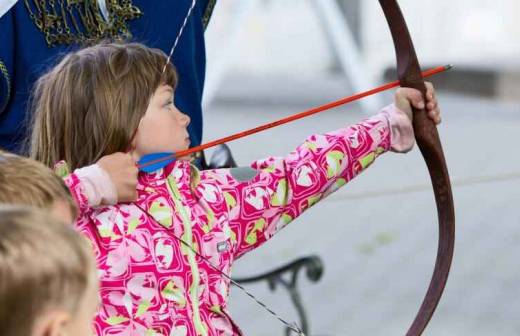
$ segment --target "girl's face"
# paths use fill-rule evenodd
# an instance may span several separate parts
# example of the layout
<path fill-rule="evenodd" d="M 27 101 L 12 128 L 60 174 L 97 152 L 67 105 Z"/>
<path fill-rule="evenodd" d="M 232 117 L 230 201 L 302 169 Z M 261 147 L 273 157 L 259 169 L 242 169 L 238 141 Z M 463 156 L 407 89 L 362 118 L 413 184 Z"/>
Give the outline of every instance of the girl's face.
<path fill-rule="evenodd" d="M 189 135 L 187 128 L 190 122 L 190 118 L 178 110 L 174 104 L 173 88 L 168 85 L 161 85 L 154 93 L 150 100 L 150 102 L 144 116 L 140 121 L 137 132 L 132 143 L 133 147 L 133 157 L 137 160 L 147 154 L 159 152 L 176 152 L 188 149 L 190 144 Z"/>

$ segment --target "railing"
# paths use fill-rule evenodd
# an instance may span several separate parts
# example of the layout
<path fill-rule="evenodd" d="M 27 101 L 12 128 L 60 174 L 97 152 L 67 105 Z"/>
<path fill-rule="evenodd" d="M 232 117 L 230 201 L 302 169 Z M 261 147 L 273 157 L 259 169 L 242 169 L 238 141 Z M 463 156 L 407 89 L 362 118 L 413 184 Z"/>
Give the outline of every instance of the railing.
<path fill-rule="evenodd" d="M 299 317 L 299 325 L 305 335 L 310 335 L 308 318 L 301 297 L 298 287 L 298 279 L 303 269 L 308 279 L 313 282 L 318 282 L 322 277 L 324 269 L 321 259 L 314 255 L 301 258 L 275 269 L 262 274 L 244 278 L 235 278 L 234 280 L 241 284 L 248 284 L 266 281 L 271 291 L 275 291 L 280 286 L 287 290 Z M 285 335 L 289 336 L 293 332 L 286 326 Z"/>

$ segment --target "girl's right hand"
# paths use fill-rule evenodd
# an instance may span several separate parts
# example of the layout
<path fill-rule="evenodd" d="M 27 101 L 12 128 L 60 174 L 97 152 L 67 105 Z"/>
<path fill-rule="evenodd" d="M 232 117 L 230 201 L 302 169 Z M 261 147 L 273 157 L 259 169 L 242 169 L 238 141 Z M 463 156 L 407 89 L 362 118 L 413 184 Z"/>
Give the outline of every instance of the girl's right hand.
<path fill-rule="evenodd" d="M 132 202 L 137 200 L 137 189 L 136 191 L 138 170 L 137 165 L 129 153 L 123 153 L 120 152 L 102 157 L 97 163 L 109 176 L 117 191 L 118 202 Z"/>

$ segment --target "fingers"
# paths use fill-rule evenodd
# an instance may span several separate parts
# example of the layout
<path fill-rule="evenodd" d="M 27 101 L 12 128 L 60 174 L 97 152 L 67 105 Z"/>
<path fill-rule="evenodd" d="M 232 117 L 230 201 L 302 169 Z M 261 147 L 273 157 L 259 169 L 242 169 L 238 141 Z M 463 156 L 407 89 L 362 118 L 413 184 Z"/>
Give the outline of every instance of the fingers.
<path fill-rule="evenodd" d="M 430 82 L 425 82 L 426 89 L 426 97 L 428 101 L 432 101 L 435 100 L 435 90 L 432 83 Z"/>
<path fill-rule="evenodd" d="M 126 178 L 126 190 L 127 196 L 125 201 L 136 201 L 138 196 L 136 187 L 138 183 L 138 170 L 137 165 L 134 159 L 131 154 L 127 154 L 127 162 L 125 166 L 127 171 Z"/>
<path fill-rule="evenodd" d="M 425 82 L 426 90 L 426 103 L 420 91 L 415 89 L 409 88 L 401 88 L 397 90 L 396 95 L 396 105 L 402 110 L 406 112 L 406 106 L 405 102 L 416 109 L 426 109 L 427 114 L 430 119 L 436 124 L 440 124 L 442 122 L 440 109 L 437 100 L 435 90 L 431 82 Z M 412 121 L 412 117 L 410 113 L 410 118 Z"/>
<path fill-rule="evenodd" d="M 116 155 L 116 158 L 120 158 L 122 164 L 127 165 L 135 165 L 135 161 L 132 153 L 134 152 L 132 151 L 125 153 L 120 152 L 118 153 L 113 154 Z"/>
<path fill-rule="evenodd" d="M 438 109 L 434 109 L 436 110 L 428 111 L 428 115 L 431 120 L 435 122 L 436 125 L 440 124 L 442 120 L 440 114 L 440 110 Z"/>
<path fill-rule="evenodd" d="M 400 96 L 405 97 L 415 109 L 424 109 L 425 107 L 424 99 L 423 98 L 421 92 L 415 89 L 409 88 L 402 88 L 398 89 L 396 94 L 397 98 Z"/>
<path fill-rule="evenodd" d="M 131 153 L 125 153 L 119 152 L 102 157 L 98 162 L 101 168 L 105 170 L 108 174 L 117 192 L 118 200 L 120 202 L 136 201 L 137 197 L 137 192 L 136 188 L 138 181 L 138 169 L 134 158 Z"/>
<path fill-rule="evenodd" d="M 138 196 L 137 189 L 136 191 L 135 188 L 133 190 L 126 192 L 128 193 L 123 194 L 118 197 L 118 202 L 134 202 L 137 200 Z"/>
<path fill-rule="evenodd" d="M 440 124 L 442 120 L 440 114 L 440 108 L 439 108 L 435 90 L 432 83 L 428 82 L 424 82 L 427 90 L 426 96 L 427 102 L 427 106 L 428 114 L 429 118 L 435 122 L 435 124 Z"/>
<path fill-rule="evenodd" d="M 427 91 L 426 90 L 427 109 L 431 111 L 436 109 L 438 104 L 436 97 L 435 88 L 434 90 L 433 84 L 429 82 L 425 82 L 425 84 Z"/>

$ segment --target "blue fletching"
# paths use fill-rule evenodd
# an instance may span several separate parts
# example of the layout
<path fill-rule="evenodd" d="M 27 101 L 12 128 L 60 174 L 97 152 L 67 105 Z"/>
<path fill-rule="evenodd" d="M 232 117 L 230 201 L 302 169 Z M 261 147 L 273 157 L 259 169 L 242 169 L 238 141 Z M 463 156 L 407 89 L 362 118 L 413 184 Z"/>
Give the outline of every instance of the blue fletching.
<path fill-rule="evenodd" d="M 175 153 L 171 152 L 161 152 L 159 153 L 155 153 L 144 155 L 138 162 L 139 171 L 149 173 L 156 171 L 163 168 L 176 160 Z M 164 159 L 168 157 L 168 159 Z"/>

